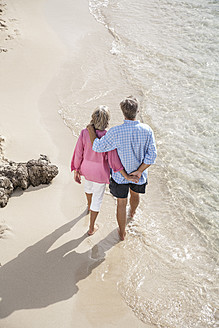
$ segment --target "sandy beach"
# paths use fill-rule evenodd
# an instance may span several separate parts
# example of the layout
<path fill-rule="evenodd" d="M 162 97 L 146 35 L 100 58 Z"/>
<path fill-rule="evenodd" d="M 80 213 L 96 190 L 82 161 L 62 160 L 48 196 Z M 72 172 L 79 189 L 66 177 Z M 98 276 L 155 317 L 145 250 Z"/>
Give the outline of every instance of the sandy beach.
<path fill-rule="evenodd" d="M 0 260 L 1 264 L 0 275 L 0 327 L 5 328 L 34 328 L 43 327 L 47 328 L 94 327 L 147 327 L 134 314 L 126 304 L 118 290 L 117 283 L 124 268 L 119 265 L 121 257 L 126 255 L 119 241 L 115 222 L 114 229 L 110 229 L 104 214 L 107 210 L 109 216 L 115 221 L 115 203 L 112 198 L 106 196 L 99 218 L 100 229 L 94 236 L 88 237 L 86 233 L 88 226 L 89 218 L 86 212 L 86 204 L 82 187 L 74 183 L 70 171 L 70 161 L 76 140 L 59 115 L 59 104 L 57 96 L 60 85 L 68 85 L 68 75 L 63 75 L 61 83 L 59 76 L 64 66 L 66 73 L 70 53 L 78 51 L 81 43 L 88 34 L 100 35 L 104 38 L 105 29 L 90 16 L 87 0 L 63 4 L 62 18 L 71 8 L 72 22 L 70 31 L 59 33 L 58 24 L 55 30 L 50 23 L 56 21 L 59 16 L 54 0 L 54 7 L 45 0 L 6 0 L 1 2 L 1 20 L 5 20 L 0 33 L 2 50 L 0 54 L 1 104 L 0 135 L 4 136 L 5 141 L 2 145 L 5 158 L 18 162 L 24 162 L 43 154 L 47 155 L 53 164 L 59 166 L 59 173 L 50 186 L 30 187 L 27 191 L 17 190 L 10 199 L 8 205 L 0 212 L 0 224 L 5 230 L 0 237 Z M 91 112 L 83 113 L 85 127 Z M 80 78 L 75 67 L 75 81 Z"/>

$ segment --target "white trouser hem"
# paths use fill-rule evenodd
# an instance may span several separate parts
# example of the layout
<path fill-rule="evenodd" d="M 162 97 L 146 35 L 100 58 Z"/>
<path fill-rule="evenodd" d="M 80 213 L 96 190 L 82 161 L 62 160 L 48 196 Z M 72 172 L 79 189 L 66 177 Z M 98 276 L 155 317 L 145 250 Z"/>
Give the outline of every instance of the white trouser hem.
<path fill-rule="evenodd" d="M 106 186 L 106 184 L 97 183 L 95 182 L 89 181 L 85 179 L 84 189 L 85 193 L 90 194 L 92 194 L 92 199 L 90 209 L 91 210 L 95 212 L 99 212 L 102 202 Z"/>

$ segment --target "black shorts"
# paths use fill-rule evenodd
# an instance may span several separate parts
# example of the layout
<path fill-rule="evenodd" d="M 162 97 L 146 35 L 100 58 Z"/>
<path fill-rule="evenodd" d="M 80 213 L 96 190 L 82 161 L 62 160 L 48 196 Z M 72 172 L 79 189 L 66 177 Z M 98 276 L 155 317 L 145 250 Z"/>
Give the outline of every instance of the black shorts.
<path fill-rule="evenodd" d="M 128 198 L 129 188 L 133 191 L 137 193 L 141 193 L 144 194 L 147 183 L 147 181 L 145 184 L 139 185 L 131 183 L 125 184 L 120 184 L 116 183 L 111 177 L 109 187 L 110 188 L 110 192 L 114 197 L 119 198 Z"/>

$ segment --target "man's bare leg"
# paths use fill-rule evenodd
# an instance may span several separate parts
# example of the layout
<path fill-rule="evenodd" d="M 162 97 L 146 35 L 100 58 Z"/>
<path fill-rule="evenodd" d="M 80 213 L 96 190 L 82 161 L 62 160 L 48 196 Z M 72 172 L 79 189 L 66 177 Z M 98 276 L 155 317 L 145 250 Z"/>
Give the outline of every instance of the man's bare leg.
<path fill-rule="evenodd" d="M 90 207 L 92 199 L 92 194 L 85 193 L 86 195 L 87 201 L 88 211 L 90 211 Z"/>
<path fill-rule="evenodd" d="M 126 224 L 126 212 L 127 198 L 118 198 L 117 201 L 117 220 L 119 227 L 119 235 L 121 240 L 124 240 L 126 234 L 125 230 Z"/>
<path fill-rule="evenodd" d="M 130 213 L 130 219 L 131 217 L 132 219 L 135 214 L 137 208 L 139 204 L 140 198 L 139 193 L 137 193 L 133 191 L 130 188 L 130 211 L 129 215 Z"/>
<path fill-rule="evenodd" d="M 95 222 L 99 212 L 97 212 L 90 210 L 90 224 L 88 232 L 88 235 L 92 235 L 98 230 L 98 226 L 94 224 L 96 223 Z"/>

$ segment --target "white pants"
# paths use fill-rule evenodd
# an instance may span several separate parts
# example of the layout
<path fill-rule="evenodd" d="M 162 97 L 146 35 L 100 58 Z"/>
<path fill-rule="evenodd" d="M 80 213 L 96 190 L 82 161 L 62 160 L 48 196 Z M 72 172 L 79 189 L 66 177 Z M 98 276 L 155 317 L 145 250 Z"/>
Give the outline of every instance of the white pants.
<path fill-rule="evenodd" d="M 90 194 L 92 194 L 92 199 L 91 203 L 90 210 L 97 212 L 99 212 L 103 198 L 106 186 L 106 184 L 97 183 L 95 182 L 89 181 L 85 179 L 84 189 L 85 193 Z"/>

